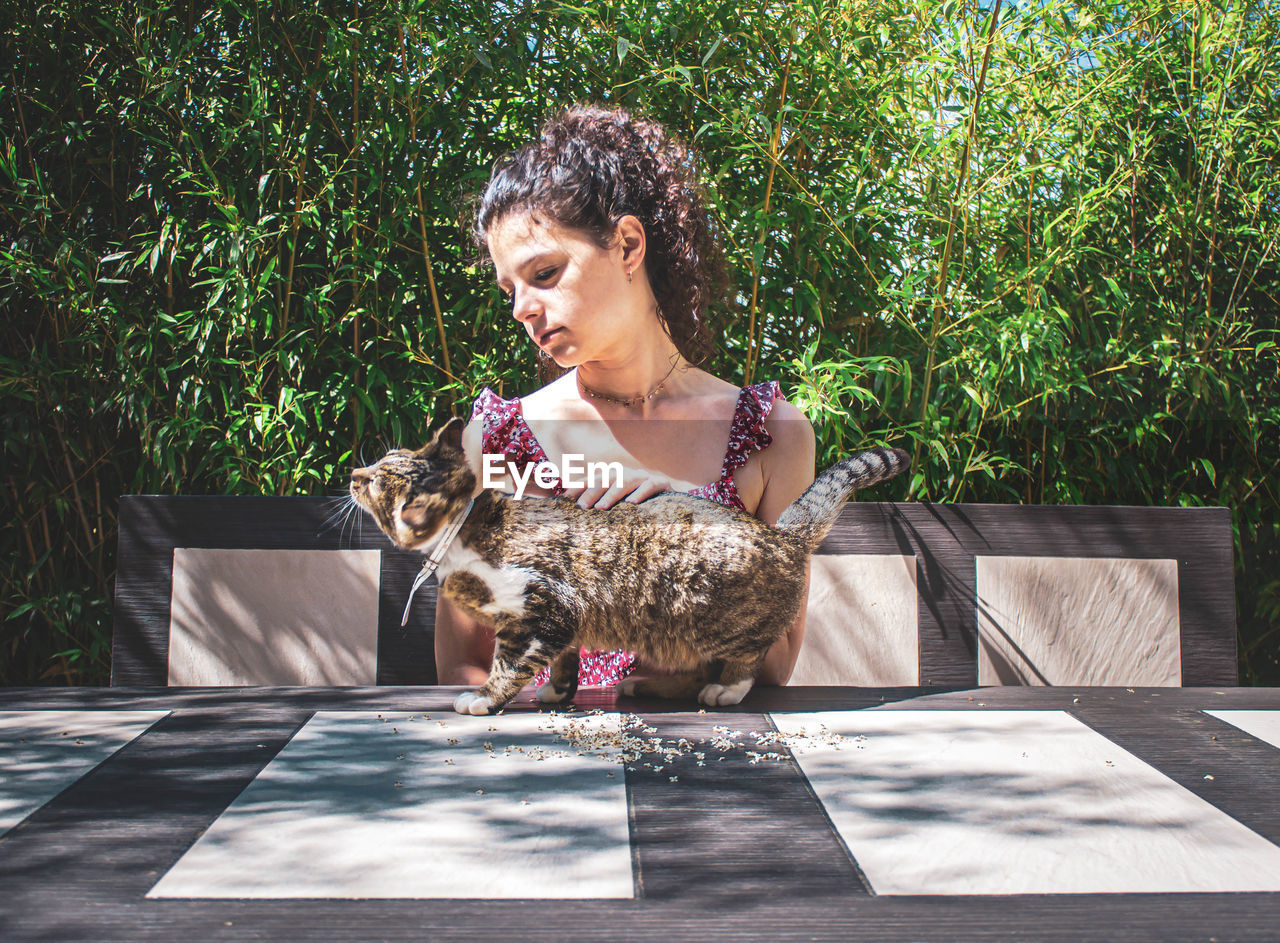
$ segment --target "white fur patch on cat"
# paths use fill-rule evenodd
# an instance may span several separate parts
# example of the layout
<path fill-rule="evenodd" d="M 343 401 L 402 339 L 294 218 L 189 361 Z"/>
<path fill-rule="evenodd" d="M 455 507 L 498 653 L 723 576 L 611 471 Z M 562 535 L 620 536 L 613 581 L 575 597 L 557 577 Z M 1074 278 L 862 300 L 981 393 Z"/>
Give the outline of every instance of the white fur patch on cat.
<path fill-rule="evenodd" d="M 567 692 L 562 692 L 558 691 L 553 683 L 549 681 L 539 686 L 537 690 L 537 696 L 539 700 L 544 703 L 558 703 L 565 699 Z"/>
<path fill-rule="evenodd" d="M 455 571 L 465 571 L 473 574 L 484 583 L 493 594 L 494 598 L 480 610 L 484 615 L 495 616 L 502 614 L 523 614 L 525 603 L 525 591 L 535 575 L 533 571 L 522 567 L 495 567 L 483 560 L 476 551 L 460 543 L 455 543 L 444 556 L 437 572 L 441 583 Z"/>
<path fill-rule="evenodd" d="M 704 705 L 715 706 L 735 705 L 741 702 L 753 685 L 754 679 L 749 678 L 726 686 L 718 683 L 707 684 L 699 693 L 698 701 Z"/>
<path fill-rule="evenodd" d="M 483 715 L 490 713 L 493 706 L 492 699 L 479 696 L 475 691 L 467 691 L 458 695 L 453 704 L 454 711 L 461 714 Z"/>

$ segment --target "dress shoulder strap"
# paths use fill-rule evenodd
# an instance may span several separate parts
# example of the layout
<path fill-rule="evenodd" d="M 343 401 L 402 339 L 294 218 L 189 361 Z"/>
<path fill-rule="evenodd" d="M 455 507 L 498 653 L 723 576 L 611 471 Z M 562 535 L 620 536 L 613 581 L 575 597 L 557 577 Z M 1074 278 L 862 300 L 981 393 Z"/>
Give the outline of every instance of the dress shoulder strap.
<path fill-rule="evenodd" d="M 546 461 L 547 455 L 524 419 L 520 398 L 503 399 L 486 386 L 473 402 L 472 420 L 480 419 L 482 430 L 482 451 L 487 454 L 502 454 L 517 463 Z"/>
<path fill-rule="evenodd" d="M 772 410 L 775 400 L 782 395 L 777 381 L 766 381 L 745 387 L 740 391 L 731 425 L 729 440 L 721 472 L 721 479 L 729 478 L 735 470 L 745 464 L 753 451 L 762 451 L 772 443 L 772 437 L 765 429 L 765 422 Z"/>

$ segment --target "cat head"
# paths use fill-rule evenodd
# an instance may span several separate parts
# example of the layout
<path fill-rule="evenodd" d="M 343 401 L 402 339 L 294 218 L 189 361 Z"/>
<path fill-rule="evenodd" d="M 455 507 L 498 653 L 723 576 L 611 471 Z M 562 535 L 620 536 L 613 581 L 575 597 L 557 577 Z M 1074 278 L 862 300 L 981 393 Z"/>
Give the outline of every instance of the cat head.
<path fill-rule="evenodd" d="M 353 499 L 372 515 L 380 528 L 394 543 L 404 549 L 427 551 L 436 537 L 451 520 L 465 508 L 473 495 L 476 479 L 467 462 L 461 443 L 464 420 L 453 418 L 420 450 L 393 449 L 376 463 L 352 471 L 349 488 Z"/>

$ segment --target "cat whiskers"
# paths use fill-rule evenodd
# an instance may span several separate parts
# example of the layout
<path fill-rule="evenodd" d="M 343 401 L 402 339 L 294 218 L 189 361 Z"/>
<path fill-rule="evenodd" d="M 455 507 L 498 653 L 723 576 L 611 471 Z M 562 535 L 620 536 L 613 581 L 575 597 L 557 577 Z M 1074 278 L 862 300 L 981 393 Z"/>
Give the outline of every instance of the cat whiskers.
<path fill-rule="evenodd" d="M 380 454 L 385 454 L 392 450 L 393 446 L 390 445 L 384 436 L 380 435 L 377 438 L 377 444 L 380 450 Z M 370 464 L 366 458 L 365 449 L 366 443 L 362 442 L 359 448 L 358 462 L 360 467 L 364 467 Z"/>
<path fill-rule="evenodd" d="M 348 535 L 348 526 L 354 527 L 357 521 L 362 528 L 361 506 L 349 492 L 341 496 L 331 496 L 329 500 L 339 502 L 339 506 L 323 521 L 316 535 L 318 537 L 337 528 L 339 545 L 351 545 L 354 534 Z"/>

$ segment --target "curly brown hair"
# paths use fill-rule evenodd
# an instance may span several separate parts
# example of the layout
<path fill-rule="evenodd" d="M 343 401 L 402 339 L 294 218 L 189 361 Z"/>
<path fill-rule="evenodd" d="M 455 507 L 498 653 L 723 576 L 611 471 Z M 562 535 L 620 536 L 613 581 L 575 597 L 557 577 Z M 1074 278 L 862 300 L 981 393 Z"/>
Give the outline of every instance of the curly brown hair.
<path fill-rule="evenodd" d="M 603 250 L 616 246 L 616 224 L 625 215 L 635 215 L 643 225 L 647 240 L 646 266 L 663 326 L 682 356 L 693 364 L 704 363 L 719 340 L 714 310 L 725 302 L 729 282 L 723 253 L 718 240 L 718 222 L 708 207 L 698 183 L 696 153 L 660 124 L 619 107 L 577 104 L 561 110 L 543 124 L 539 137 L 495 163 L 488 185 L 472 202 L 471 237 L 480 254 L 479 261 L 491 263 L 486 239 L 490 229 L 514 211 L 532 212 L 587 235 Z M 544 356 L 544 379 L 560 373 Z"/>

